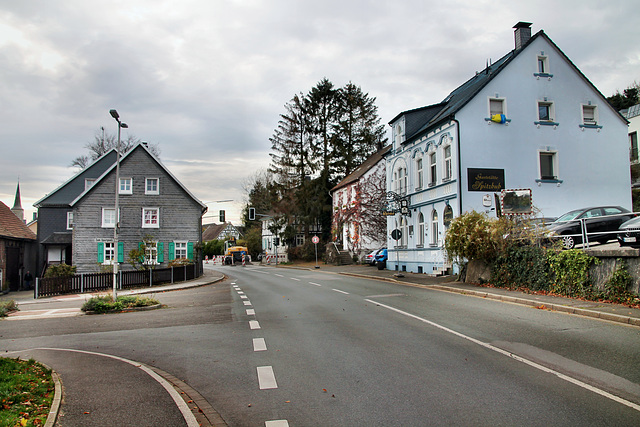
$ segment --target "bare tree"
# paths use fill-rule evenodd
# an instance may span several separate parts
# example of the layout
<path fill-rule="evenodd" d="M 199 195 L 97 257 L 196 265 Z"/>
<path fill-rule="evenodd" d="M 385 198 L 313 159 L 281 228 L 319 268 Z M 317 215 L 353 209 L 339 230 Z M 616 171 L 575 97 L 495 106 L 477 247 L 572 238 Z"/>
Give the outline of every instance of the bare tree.
<path fill-rule="evenodd" d="M 72 160 L 70 166 L 83 169 L 112 149 L 115 149 L 117 145 L 117 134 L 106 133 L 103 126 L 95 133 L 94 140 L 85 144 L 85 148 L 90 151 L 88 155 L 82 155 Z M 142 141 L 133 134 L 129 134 L 128 136 L 120 141 L 120 149 L 121 153 L 126 153 Z M 155 157 L 160 157 L 160 150 L 158 144 L 148 144 L 148 148 Z"/>

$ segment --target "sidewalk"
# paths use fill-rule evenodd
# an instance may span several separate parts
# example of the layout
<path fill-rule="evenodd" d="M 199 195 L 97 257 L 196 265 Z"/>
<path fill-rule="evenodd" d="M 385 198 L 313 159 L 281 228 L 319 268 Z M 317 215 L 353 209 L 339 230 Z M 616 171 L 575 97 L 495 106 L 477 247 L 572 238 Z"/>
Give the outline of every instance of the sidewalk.
<path fill-rule="evenodd" d="M 492 299 L 529 306 L 539 309 L 544 309 L 606 320 L 640 327 L 640 309 L 627 307 L 619 304 L 582 300 L 557 296 L 535 294 L 501 288 L 486 287 L 455 281 L 455 277 L 450 276 L 434 277 L 424 274 L 401 272 L 405 276 L 400 278 L 395 276 L 396 271 L 384 270 L 378 270 L 375 266 L 361 265 L 348 265 L 340 266 L 320 264 L 318 270 L 332 273 L 383 280 L 407 285 L 439 290 Z M 292 268 L 316 270 L 314 262 L 289 265 L 278 265 L 278 268 Z"/>

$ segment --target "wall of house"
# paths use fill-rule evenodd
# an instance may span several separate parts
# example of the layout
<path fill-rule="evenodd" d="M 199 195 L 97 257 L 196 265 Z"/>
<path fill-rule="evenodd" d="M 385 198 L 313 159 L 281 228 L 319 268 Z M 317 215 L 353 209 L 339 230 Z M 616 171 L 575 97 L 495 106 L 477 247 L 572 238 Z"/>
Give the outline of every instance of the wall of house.
<path fill-rule="evenodd" d="M 121 227 L 118 240 L 124 242 L 124 262 L 120 268 L 125 270 L 134 268 L 128 263 L 128 255 L 131 250 L 138 249 L 139 242 L 148 237 L 163 244 L 164 261 L 160 266 L 166 266 L 169 261 L 169 243 L 176 241 L 188 241 L 197 244 L 201 237 L 201 207 L 153 160 L 142 149 L 138 149 L 122 161 L 120 169 L 120 177 L 132 178 L 132 194 L 121 194 L 119 198 Z M 98 262 L 98 243 L 113 241 L 113 228 L 102 228 L 102 208 L 114 208 L 115 170 L 95 185 L 95 186 L 74 208 L 73 260 L 79 272 L 95 272 L 100 270 L 101 266 Z M 142 212 L 143 208 L 159 208 L 159 228 L 142 228 Z M 145 194 L 145 178 L 159 178 L 159 195 Z"/>
<path fill-rule="evenodd" d="M 482 198 L 491 192 L 468 191 L 467 168 L 488 168 L 503 169 L 506 189 L 532 188 L 533 203 L 541 212 L 541 216 L 556 217 L 570 210 L 587 206 L 619 205 L 631 210 L 631 204 L 627 126 L 606 102 L 544 38 L 539 37 L 522 52 L 455 116 L 460 120 L 463 211 L 483 209 Z M 539 151 L 555 152 L 558 180 L 540 183 Z M 485 121 L 489 116 L 489 97 L 505 98 L 508 124 L 499 124 Z M 554 120 L 558 126 L 537 126 L 534 122 L 538 121 L 538 102 L 546 98 L 553 103 L 555 110 Z M 582 128 L 582 104 L 596 105 L 598 128 Z M 538 54 L 548 56 L 550 78 L 536 77 Z"/>
<path fill-rule="evenodd" d="M 37 239 L 39 243 L 55 232 L 72 232 L 67 229 L 67 212 L 72 210 L 68 207 L 40 207 L 38 210 L 38 220 Z M 42 244 L 38 244 L 37 261 L 37 276 L 40 276 L 44 269 L 47 259 L 46 247 Z"/>

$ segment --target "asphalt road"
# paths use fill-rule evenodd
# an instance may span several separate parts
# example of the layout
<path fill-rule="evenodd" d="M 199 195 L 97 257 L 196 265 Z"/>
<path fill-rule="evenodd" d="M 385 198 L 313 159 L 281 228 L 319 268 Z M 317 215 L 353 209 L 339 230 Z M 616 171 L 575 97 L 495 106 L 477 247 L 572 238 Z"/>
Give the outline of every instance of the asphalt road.
<path fill-rule="evenodd" d="M 312 271 L 265 267 L 217 267 L 231 278 L 217 285 L 154 295 L 170 308 L 147 312 L 0 323 L 0 350 L 19 350 L 42 347 L 62 347 L 110 354 L 155 366 L 185 381 L 202 395 L 231 426 L 381 425 L 637 425 L 640 414 L 640 328 L 633 327 L 467 296 Z"/>

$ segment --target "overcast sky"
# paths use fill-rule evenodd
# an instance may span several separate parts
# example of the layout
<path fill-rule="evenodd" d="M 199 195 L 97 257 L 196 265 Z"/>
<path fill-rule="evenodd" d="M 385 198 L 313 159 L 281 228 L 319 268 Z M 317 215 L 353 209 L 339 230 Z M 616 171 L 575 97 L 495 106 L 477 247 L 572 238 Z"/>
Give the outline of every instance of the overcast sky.
<path fill-rule="evenodd" d="M 116 108 L 130 129 L 122 131 L 160 146 L 162 162 L 203 202 L 232 199 L 234 203 L 210 203 L 206 222 L 217 222 L 218 209 L 227 209 L 227 219 L 239 225 L 244 194 L 240 184 L 255 171 L 269 165 L 270 138 L 285 104 L 298 92 L 306 92 L 325 76 L 339 87 L 351 81 L 376 100 L 384 124 L 402 111 L 436 103 L 482 68 L 489 59 L 496 60 L 514 48 L 513 25 L 520 21 L 532 22 L 532 34 L 542 29 L 606 97 L 640 79 L 640 9 L 634 0 L 543 0 L 524 2 L 509 0 L 396 0 L 392 1 L 216 0 L 149 1 L 91 0 L 0 0 L 0 200 L 12 207 L 18 178 L 27 219 L 32 218 L 32 204 L 70 178 L 77 170 L 68 166 L 73 158 L 87 153 L 85 146 L 103 126 L 112 134 L 118 129 L 108 110 Z"/>

